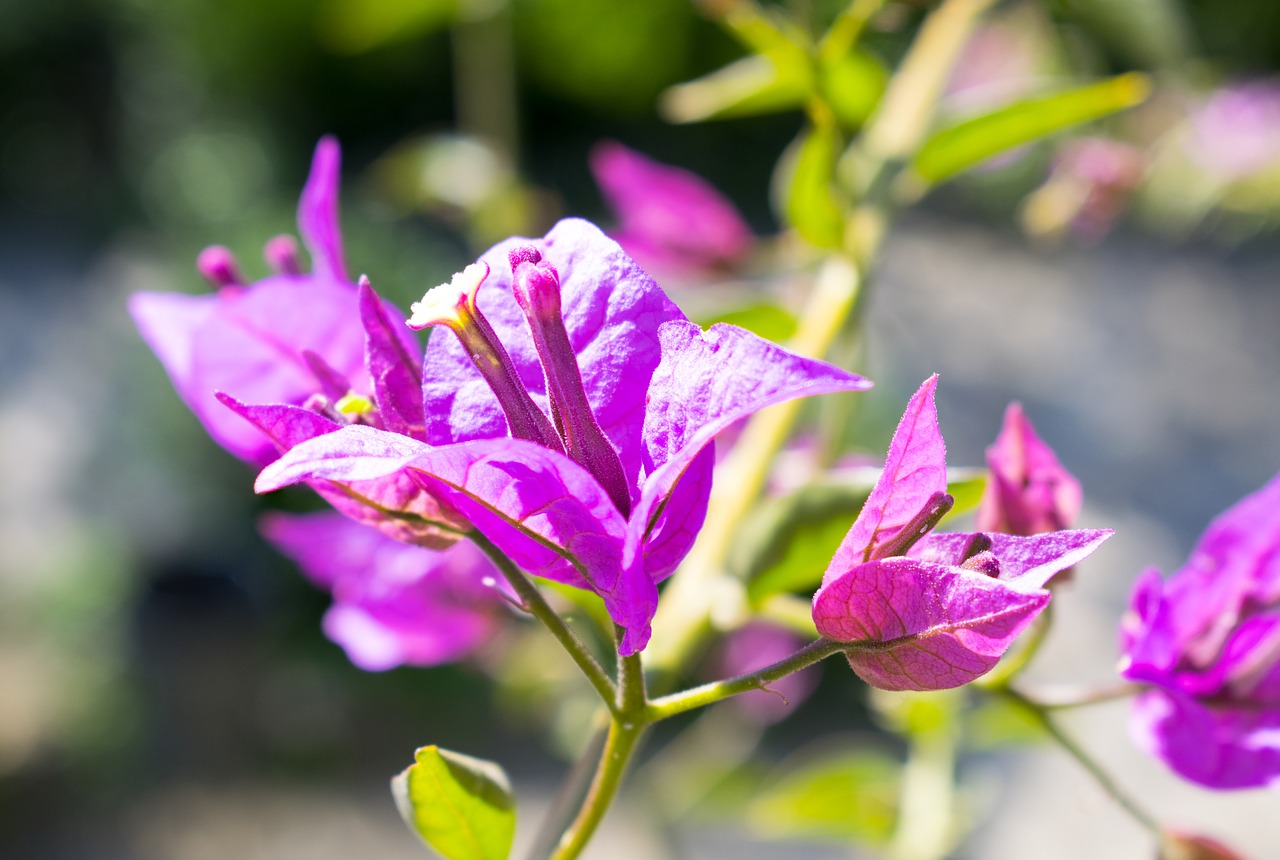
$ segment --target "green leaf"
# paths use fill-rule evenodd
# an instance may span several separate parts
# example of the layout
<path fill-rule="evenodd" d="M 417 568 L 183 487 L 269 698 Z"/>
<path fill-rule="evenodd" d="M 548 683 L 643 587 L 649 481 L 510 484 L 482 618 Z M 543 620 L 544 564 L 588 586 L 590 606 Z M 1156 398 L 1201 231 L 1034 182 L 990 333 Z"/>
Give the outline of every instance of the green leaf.
<path fill-rule="evenodd" d="M 844 231 L 844 215 L 835 192 L 835 174 L 836 162 L 842 148 L 841 136 L 832 123 L 827 127 L 808 127 L 785 152 L 775 172 L 775 199 L 783 219 L 811 244 L 823 248 L 840 247 Z"/>
<path fill-rule="evenodd" d="M 395 42 L 408 40 L 453 25 L 461 10 L 462 0 L 328 0 L 319 8 L 317 24 L 323 41 L 338 52 L 346 54 L 358 54 Z"/>
<path fill-rule="evenodd" d="M 392 780 L 392 790 L 402 817 L 434 850 L 448 860 L 505 860 L 509 855 L 515 830 L 515 803 L 508 779 L 498 764 L 431 746 L 416 750 L 416 763 Z"/>
<path fill-rule="evenodd" d="M 795 591 L 811 591 L 817 586 L 833 555 L 866 500 L 878 471 L 869 469 L 863 478 L 848 481 L 811 483 L 788 495 L 766 500 L 751 516 L 742 530 L 743 538 L 737 545 L 731 563 L 748 581 L 748 598 L 756 607 L 771 595 Z"/>
<path fill-rule="evenodd" d="M 949 468 L 947 472 L 947 493 L 953 497 L 954 504 L 951 510 L 942 520 L 943 525 L 957 517 L 975 510 L 978 506 L 985 490 L 988 474 L 985 469 L 965 468 Z"/>
<path fill-rule="evenodd" d="M 992 157 L 1075 126 L 1139 104 L 1146 99 L 1150 91 L 1149 79 L 1143 74 L 1131 73 L 1054 95 L 1021 101 L 982 116 L 965 121 L 936 133 L 922 147 L 913 162 L 914 172 L 929 183 L 944 181 Z"/>
<path fill-rule="evenodd" d="M 750 55 L 695 80 L 669 87 L 660 97 L 659 108 L 662 116 L 670 122 L 683 123 L 753 116 L 797 109 L 803 105 L 808 89 L 808 76 L 805 69 L 761 55 Z"/>
<path fill-rule="evenodd" d="M 699 318 L 696 322 L 705 328 L 716 323 L 729 323 L 746 329 L 763 338 L 777 342 L 786 341 L 796 332 L 797 320 L 794 314 L 773 304 L 762 303 L 738 308 Z"/>
<path fill-rule="evenodd" d="M 820 86 L 824 97 L 834 113 L 841 127 L 852 131 L 862 126 L 878 104 L 887 84 L 888 75 L 883 65 L 872 54 L 858 50 L 847 53 L 820 70 Z"/>
<path fill-rule="evenodd" d="M 731 560 L 732 567 L 747 579 L 749 601 L 756 607 L 775 594 L 811 591 L 817 587 L 833 555 L 859 513 L 880 472 L 876 467 L 846 471 L 840 480 L 825 480 L 813 482 L 787 495 L 767 500 L 757 507 L 743 530 L 744 537 L 737 545 Z M 972 511 L 978 505 L 986 483 L 986 470 L 951 468 L 948 472 L 948 491 L 956 501 L 947 518 Z"/>
<path fill-rule="evenodd" d="M 853 748 L 842 750 L 825 750 L 819 755 L 807 755 L 798 763 L 783 766 L 782 772 L 766 783 L 748 810 L 749 825 L 760 835 L 772 838 L 801 838 L 852 841 L 871 846 L 884 846 L 891 837 L 897 816 L 899 769 L 898 763 L 883 752 Z"/>

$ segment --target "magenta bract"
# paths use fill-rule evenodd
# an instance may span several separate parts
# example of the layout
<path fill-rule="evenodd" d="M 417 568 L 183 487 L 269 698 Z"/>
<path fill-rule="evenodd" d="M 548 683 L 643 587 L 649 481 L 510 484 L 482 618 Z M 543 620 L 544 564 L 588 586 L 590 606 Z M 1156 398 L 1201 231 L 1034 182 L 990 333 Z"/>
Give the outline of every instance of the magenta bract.
<path fill-rule="evenodd" d="M 1220 515 L 1205 532 L 1185 566 L 1165 581 L 1155 569 L 1146 571 L 1136 585 L 1121 631 L 1121 673 L 1133 681 L 1153 685 L 1135 701 L 1130 727 L 1138 743 L 1185 778 L 1212 788 L 1280 787 L 1280 480 L 1280 475 Z"/>
<path fill-rule="evenodd" d="M 268 256 L 279 273 L 248 285 L 234 283 L 239 271 L 225 250 L 201 256 L 201 269 L 223 286 L 216 294 L 199 296 L 174 293 L 134 293 L 128 307 L 140 332 L 165 367 L 177 391 L 218 443 L 237 457 L 261 466 L 279 454 L 273 442 L 217 401 L 214 392 L 223 392 L 243 402 L 303 405 L 316 396 L 331 404 L 348 392 L 370 393 L 370 381 L 365 366 L 365 331 L 361 323 L 356 286 L 347 280 L 337 213 L 340 152 L 336 141 L 327 137 L 319 142 L 298 209 L 298 225 L 313 262 L 311 274 L 297 274 L 295 261 L 272 250 L 282 244 L 278 238 L 268 243 Z M 413 336 L 401 324 L 392 335 L 408 350 L 418 351 Z M 388 305 L 391 315 L 403 317 Z"/>
<path fill-rule="evenodd" d="M 937 376 L 928 378 L 911 400 L 891 442 L 884 470 L 858 517 L 838 549 L 813 602 L 813 616 L 819 633 L 836 641 L 877 646 L 846 652 L 853 671 L 873 686 L 890 690 L 933 690 L 962 686 L 992 669 L 1016 637 L 1051 600 L 1044 586 L 1052 576 L 1088 555 L 1111 534 L 1107 530 L 1061 531 L 1026 538 L 1001 534 L 923 534 L 912 532 L 946 489 L 945 452 L 934 403 Z"/>
<path fill-rule="evenodd" d="M 1001 432 L 986 454 L 990 476 L 976 516 L 978 530 L 1030 535 L 1062 529 L 1072 525 L 1080 513 L 1082 492 L 1079 482 L 1062 466 L 1054 452 L 1038 435 L 1018 403 L 1011 403 L 1006 411 Z"/>
<path fill-rule="evenodd" d="M 750 229 L 731 201 L 695 173 L 656 162 L 614 141 L 599 142 L 591 153 L 591 170 L 605 198 L 618 217 L 619 225 L 613 236 L 631 257 L 656 272 L 686 273 L 722 268 L 740 261 L 750 250 L 754 240 Z"/>
<path fill-rule="evenodd" d="M 419 377 L 412 375 L 394 339 L 385 336 L 381 323 L 371 328 L 369 356 L 379 414 L 387 401 L 405 418 L 394 427 L 385 419 L 347 426 L 296 444 L 258 477 L 259 492 L 301 481 L 374 501 L 361 516 L 384 520 L 387 527 L 455 528 L 458 516 L 530 573 L 597 592 L 624 633 L 619 653 L 630 654 L 645 646 L 657 599 L 656 584 L 671 573 L 690 548 L 705 515 L 716 433 L 763 407 L 795 397 L 870 387 L 866 380 L 828 364 L 792 354 L 739 328 L 720 324 L 705 332 L 686 320 L 654 282 L 616 243 L 585 221 L 567 219 L 539 240 L 512 239 L 486 252 L 474 276 L 483 279 L 477 303 L 507 365 L 502 379 L 516 380 L 539 410 L 586 409 L 619 462 L 623 486 L 611 492 L 592 469 L 570 456 L 573 447 L 555 449 L 509 435 L 507 413 L 460 338 L 440 325 L 433 331 Z M 513 289 L 512 262 L 526 268 L 535 254 L 558 279 L 564 335 L 579 367 L 580 395 L 548 401 L 547 374 Z M 399 509 L 376 489 L 384 483 L 401 491 L 407 480 L 440 504 L 437 520 L 422 509 Z M 422 378 L 422 427 L 411 404 L 414 379 Z M 559 414 L 557 430 L 584 426 L 583 416 Z M 434 311 L 452 304 L 423 304 L 424 320 Z"/>
<path fill-rule="evenodd" d="M 485 643 L 496 631 L 505 613 L 504 582 L 491 561 L 474 545 L 464 540 L 441 552 L 400 543 L 336 513 L 293 515 L 275 513 L 263 518 L 261 531 L 284 555 L 291 557 L 314 584 L 331 592 L 334 600 L 323 621 L 325 633 L 345 650 L 354 665 L 375 672 L 403 665 L 429 666 L 458 660 Z"/>

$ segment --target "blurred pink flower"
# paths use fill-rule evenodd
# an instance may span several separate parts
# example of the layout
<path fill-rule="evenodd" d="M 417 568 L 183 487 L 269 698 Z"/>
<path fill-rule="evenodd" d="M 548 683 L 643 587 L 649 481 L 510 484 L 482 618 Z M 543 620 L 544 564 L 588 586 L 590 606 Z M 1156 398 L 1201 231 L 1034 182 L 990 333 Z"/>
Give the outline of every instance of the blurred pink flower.
<path fill-rule="evenodd" d="M 489 559 L 472 543 L 464 540 L 441 552 L 403 543 L 336 513 L 326 512 L 308 515 L 268 514 L 261 522 L 261 532 L 280 552 L 294 560 L 312 583 L 333 593 L 333 605 L 324 616 L 323 629 L 328 637 L 343 648 L 354 665 L 372 672 L 404 665 L 427 666 L 456 661 L 483 645 L 495 634 L 505 613 L 506 582 Z"/>
<path fill-rule="evenodd" d="M 985 451 L 990 475 L 976 515 L 976 528 L 981 531 L 995 531 L 1018 535 L 1031 535 L 1063 529 L 1073 524 L 1081 510 L 1082 492 L 1079 482 L 1061 465 L 1052 449 L 1038 436 L 1017 402 L 1008 405 L 1001 431 L 993 445 Z"/>
<path fill-rule="evenodd" d="M 591 151 L 590 166 L 604 197 L 617 216 L 619 225 L 612 237 L 643 267 L 660 275 L 672 272 L 677 274 L 722 269 L 739 263 L 751 250 L 754 240 L 748 225 L 731 202 L 705 180 L 690 171 L 659 163 L 614 141 L 602 141 Z"/>
<path fill-rule="evenodd" d="M 1264 786 L 1280 789 L 1280 478 L 1278 474 L 1264 487 L 1235 504 L 1211 523 L 1182 569 L 1165 581 L 1154 568 L 1145 572 L 1136 585 L 1121 630 L 1121 674 L 1132 681 L 1152 685 L 1134 701 L 1130 727 L 1137 743 L 1186 779 L 1217 790 Z"/>
<path fill-rule="evenodd" d="M 1251 80 L 1218 89 L 1192 113 L 1190 118 L 1191 132 L 1187 145 L 1191 158 L 1205 170 L 1231 179 L 1243 177 L 1280 161 L 1280 80 Z"/>

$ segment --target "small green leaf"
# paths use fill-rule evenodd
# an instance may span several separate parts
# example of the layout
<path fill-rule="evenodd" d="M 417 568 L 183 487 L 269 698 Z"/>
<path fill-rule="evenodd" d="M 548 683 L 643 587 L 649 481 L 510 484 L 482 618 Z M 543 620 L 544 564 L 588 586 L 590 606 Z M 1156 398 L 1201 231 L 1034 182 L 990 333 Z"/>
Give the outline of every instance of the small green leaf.
<path fill-rule="evenodd" d="M 820 85 L 824 96 L 842 128 L 853 130 L 862 126 L 878 104 L 886 86 L 888 75 L 882 64 L 868 52 L 858 50 L 847 53 L 820 70 Z"/>
<path fill-rule="evenodd" d="M 833 555 L 866 500 L 877 472 L 869 471 L 863 480 L 811 483 L 788 495 L 768 500 L 758 507 L 742 531 L 744 538 L 738 543 L 733 558 L 734 566 L 748 581 L 748 594 L 751 604 L 757 606 L 771 595 L 795 591 L 811 591 L 817 586 Z"/>
<path fill-rule="evenodd" d="M 794 314 L 773 304 L 763 303 L 738 308 L 699 318 L 696 322 L 705 328 L 716 323 L 728 323 L 744 328 L 765 339 L 777 342 L 786 341 L 796 332 L 797 320 Z"/>
<path fill-rule="evenodd" d="M 321 37 L 330 47 L 344 54 L 358 54 L 378 48 L 390 43 L 409 40 L 452 25 L 456 20 L 463 4 L 458 0 L 327 0 L 318 11 L 318 25 Z"/>
<path fill-rule="evenodd" d="M 760 55 L 750 55 L 695 80 L 669 87 L 660 97 L 659 108 L 664 118 L 671 122 L 685 123 L 752 116 L 797 109 L 803 105 L 808 89 L 808 77 L 804 68 L 788 64 L 780 64 L 772 58 Z"/>
<path fill-rule="evenodd" d="M 392 780 L 392 790 L 402 817 L 434 850 L 448 860 L 504 860 L 509 856 L 515 829 L 515 803 L 508 779 L 498 764 L 431 746 L 416 750 L 416 763 Z"/>
<path fill-rule="evenodd" d="M 805 240 L 818 247 L 830 249 L 841 245 L 844 229 L 844 215 L 835 192 L 835 174 L 836 162 L 842 147 L 841 137 L 833 123 L 825 127 L 808 127 L 785 152 L 775 172 L 775 195 L 781 215 Z"/>
<path fill-rule="evenodd" d="M 913 162 L 914 172 L 929 183 L 944 181 L 990 158 L 1079 124 L 1094 120 L 1138 104 L 1146 99 L 1150 91 L 1149 79 L 1143 74 L 1129 73 L 1100 82 L 1054 95 L 1021 101 L 937 132 L 922 147 Z"/>
<path fill-rule="evenodd" d="M 824 750 L 820 756 L 807 755 L 800 763 L 784 766 L 781 773 L 768 781 L 749 808 L 748 815 L 752 830 L 771 838 L 801 838 L 852 841 L 875 847 L 885 845 L 892 834 L 897 815 L 899 767 L 896 761 L 880 751 L 853 748 L 844 750 Z"/>
<path fill-rule="evenodd" d="M 961 515 L 971 512 L 977 508 L 985 491 L 988 474 L 985 469 L 965 468 L 949 468 L 947 472 L 947 493 L 954 498 L 954 506 L 941 522 L 944 524 Z"/>

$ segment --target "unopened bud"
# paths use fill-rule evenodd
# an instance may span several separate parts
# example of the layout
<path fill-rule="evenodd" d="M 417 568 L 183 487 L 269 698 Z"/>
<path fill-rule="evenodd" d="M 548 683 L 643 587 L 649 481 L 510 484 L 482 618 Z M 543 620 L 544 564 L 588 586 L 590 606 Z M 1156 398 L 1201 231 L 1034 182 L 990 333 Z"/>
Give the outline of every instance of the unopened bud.
<path fill-rule="evenodd" d="M 245 285 L 245 280 L 241 274 L 234 256 L 230 250 L 222 246 L 214 246 L 206 247 L 198 256 L 196 266 L 199 273 L 216 288 Z"/>
<path fill-rule="evenodd" d="M 276 273 L 286 275 L 296 275 L 302 272 L 299 250 L 296 240 L 291 235 L 283 234 L 274 237 L 268 241 L 264 247 L 264 257 L 269 267 Z"/>

